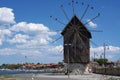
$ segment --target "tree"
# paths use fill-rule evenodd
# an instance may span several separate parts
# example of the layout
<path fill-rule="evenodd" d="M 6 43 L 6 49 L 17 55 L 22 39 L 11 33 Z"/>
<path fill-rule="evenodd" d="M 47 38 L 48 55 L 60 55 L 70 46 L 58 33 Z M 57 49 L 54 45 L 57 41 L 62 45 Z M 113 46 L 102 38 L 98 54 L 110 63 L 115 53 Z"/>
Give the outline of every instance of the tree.
<path fill-rule="evenodd" d="M 96 59 L 94 60 L 100 64 L 98 65 L 102 65 L 107 63 L 108 61 L 108 59 L 104 58 L 106 59 L 103 58 L 99 58 L 101 59 Z"/>
<path fill-rule="evenodd" d="M 40 63 L 37 63 L 38 66 Z"/>
<path fill-rule="evenodd" d="M 64 67 L 64 63 L 62 62 L 58 62 L 59 67 Z"/>

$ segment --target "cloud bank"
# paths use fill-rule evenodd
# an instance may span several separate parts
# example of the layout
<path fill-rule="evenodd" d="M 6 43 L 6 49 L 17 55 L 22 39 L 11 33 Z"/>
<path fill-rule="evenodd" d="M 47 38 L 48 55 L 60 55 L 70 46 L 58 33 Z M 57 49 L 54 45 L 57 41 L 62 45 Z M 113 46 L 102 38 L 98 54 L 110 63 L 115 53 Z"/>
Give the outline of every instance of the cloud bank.
<path fill-rule="evenodd" d="M 112 46 L 110 45 L 106 47 L 105 53 L 105 57 L 108 59 L 110 60 L 108 61 L 115 61 L 120 60 L 120 55 L 119 57 L 120 51 L 120 47 Z M 94 48 L 91 47 L 90 50 L 91 55 L 90 56 L 92 60 L 94 57 L 94 52 L 95 54 L 95 58 L 102 58 L 100 57 L 104 58 L 104 47 L 102 46 Z"/>
<path fill-rule="evenodd" d="M 52 55 L 56 56 L 60 55 L 61 56 L 59 49 L 60 51 L 62 47 L 62 45 L 58 45 L 52 46 L 50 42 L 54 40 L 51 38 L 57 34 L 58 33 L 50 31 L 50 29 L 48 27 L 41 23 L 36 23 L 20 22 L 16 23 L 15 18 L 13 11 L 13 9 L 5 7 L 1 8 L 0 9 L 0 27 L 1 25 L 0 30 L 0 47 L 3 47 L 0 49 L 0 53 L 1 57 L 3 55 L 12 55 L 17 54 L 25 56 L 29 56 L 29 57 L 31 56 L 36 58 L 40 57 L 39 58 L 45 59 L 47 55 L 48 58 L 54 57 L 50 55 Z M 57 57 L 56 58 L 57 60 Z"/>

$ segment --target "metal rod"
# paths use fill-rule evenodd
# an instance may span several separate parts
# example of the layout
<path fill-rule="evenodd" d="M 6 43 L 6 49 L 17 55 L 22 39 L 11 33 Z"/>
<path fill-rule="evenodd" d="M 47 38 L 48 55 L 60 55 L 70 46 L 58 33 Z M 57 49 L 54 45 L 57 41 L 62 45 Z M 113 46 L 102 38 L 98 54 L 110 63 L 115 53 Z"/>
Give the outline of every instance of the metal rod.
<path fill-rule="evenodd" d="M 70 43 L 64 45 L 67 46 L 68 50 L 67 48 L 68 52 L 67 50 L 68 54 L 68 66 L 67 64 L 68 69 L 67 67 L 68 73 L 68 80 L 69 80 L 70 76 L 70 74 L 69 69 L 70 71 L 69 66 L 69 62 L 70 64 L 69 59 L 70 61 L 69 56 L 70 58 L 69 54 L 69 50 L 71 49 L 69 49 L 71 45 Z"/>
<path fill-rule="evenodd" d="M 65 16 L 68 21 L 69 19 L 69 18 L 63 7 L 63 5 L 61 5 L 61 9 Z"/>
<path fill-rule="evenodd" d="M 104 32 L 101 30 L 88 30 L 91 32 Z"/>
<path fill-rule="evenodd" d="M 69 78 L 69 44 L 68 46 L 68 80 Z"/>
<path fill-rule="evenodd" d="M 88 4 L 81 18 L 81 21 L 85 15 L 86 14 L 89 7 L 89 6 Z"/>
<path fill-rule="evenodd" d="M 75 14 L 74 7 L 74 0 L 72 0 L 72 4 L 73 12 L 73 16 Z"/>
<path fill-rule="evenodd" d="M 96 53 L 94 51 L 94 62 L 95 60 L 95 55 Z"/>
<path fill-rule="evenodd" d="M 85 25 L 94 20 L 101 15 L 100 14 L 99 12 L 98 15 L 91 19 L 87 22 L 83 25 Z"/>
<path fill-rule="evenodd" d="M 78 33 L 82 34 L 80 35 L 89 40 L 89 38 L 88 38 L 80 32 Z M 91 40 L 89 41 L 96 46 L 98 46 L 96 43 Z"/>
<path fill-rule="evenodd" d="M 56 18 L 55 20 L 60 23 L 64 25 L 66 25 L 66 24 Z"/>
<path fill-rule="evenodd" d="M 98 47 L 98 44 L 97 44 L 91 40 L 90 40 L 92 44 L 93 44 Z"/>
<path fill-rule="evenodd" d="M 56 21 L 61 24 L 66 25 L 66 24 L 56 18 L 55 18 L 52 16 L 50 16 L 50 18 Z"/>
<path fill-rule="evenodd" d="M 61 35 L 60 37 L 50 43 L 53 43 L 57 41 L 63 37 Z"/>

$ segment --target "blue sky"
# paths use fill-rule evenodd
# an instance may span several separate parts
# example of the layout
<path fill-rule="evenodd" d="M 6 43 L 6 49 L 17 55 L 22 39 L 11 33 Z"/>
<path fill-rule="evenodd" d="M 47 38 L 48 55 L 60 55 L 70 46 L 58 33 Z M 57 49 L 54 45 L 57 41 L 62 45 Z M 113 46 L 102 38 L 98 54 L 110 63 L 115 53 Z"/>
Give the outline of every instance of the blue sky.
<path fill-rule="evenodd" d="M 68 23 L 68 21 L 60 8 L 60 5 L 63 5 L 66 12 L 69 18 L 73 17 L 72 6 L 67 4 L 71 3 L 71 0 L 21 0 L 0 0 L 0 64 L 7 63 L 16 63 L 31 62 L 35 63 L 39 62 L 40 63 L 45 63 L 58 62 L 63 60 L 63 53 L 62 55 L 63 46 L 62 48 L 63 43 L 63 39 L 61 39 L 54 43 L 50 43 L 53 41 L 57 38 L 60 37 L 60 32 L 53 32 L 53 30 L 63 30 L 65 26 L 49 18 L 52 16 L 55 18 L 59 18 L 58 19 L 66 24 Z M 110 48 L 106 50 L 106 57 L 111 61 L 113 61 L 120 60 L 120 36 L 119 38 L 120 30 L 119 31 L 120 23 L 120 8 L 119 10 L 120 5 L 120 1 L 118 0 L 89 0 L 74 0 L 79 2 L 77 3 L 79 4 L 75 4 L 75 13 L 80 19 L 88 3 L 90 6 L 95 8 L 93 10 L 89 9 L 88 10 L 85 16 L 82 20 L 83 24 L 89 20 L 94 17 L 99 13 L 101 14 L 99 18 L 98 18 L 86 25 L 87 28 L 91 30 L 103 30 L 103 32 L 92 32 L 92 37 L 91 41 L 95 42 L 98 46 L 96 46 L 91 43 L 90 54 L 91 60 L 93 57 L 94 52 L 96 53 L 96 57 L 100 57 L 100 56 L 103 52 L 103 43 L 106 43 L 109 47 Z M 82 2 L 84 2 L 84 5 L 81 5 Z"/>

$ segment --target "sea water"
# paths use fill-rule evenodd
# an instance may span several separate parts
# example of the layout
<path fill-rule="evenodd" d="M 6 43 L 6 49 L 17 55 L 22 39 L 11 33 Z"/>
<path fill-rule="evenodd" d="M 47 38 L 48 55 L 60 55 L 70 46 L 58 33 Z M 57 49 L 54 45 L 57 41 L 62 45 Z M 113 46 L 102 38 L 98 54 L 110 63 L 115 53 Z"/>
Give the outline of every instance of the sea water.
<path fill-rule="evenodd" d="M 43 71 L 39 70 L 0 70 L 0 75 L 11 74 L 32 74 L 30 73 L 38 74 L 45 73 Z"/>

